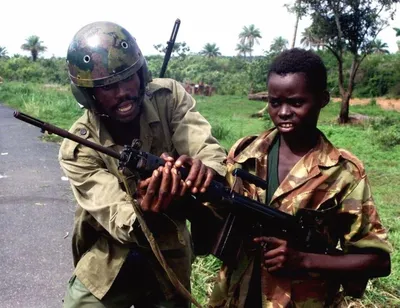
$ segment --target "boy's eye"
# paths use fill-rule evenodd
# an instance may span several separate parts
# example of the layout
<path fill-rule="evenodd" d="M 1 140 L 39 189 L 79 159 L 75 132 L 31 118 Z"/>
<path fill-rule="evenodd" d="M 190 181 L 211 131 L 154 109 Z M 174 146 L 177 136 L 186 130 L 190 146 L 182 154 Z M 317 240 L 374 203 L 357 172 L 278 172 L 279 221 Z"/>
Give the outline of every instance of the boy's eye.
<path fill-rule="evenodd" d="M 293 106 L 296 107 L 300 107 L 304 104 L 304 100 L 300 99 L 291 99 L 287 101 L 289 102 L 288 103 Z"/>
<path fill-rule="evenodd" d="M 275 98 L 268 98 L 268 102 L 271 106 L 275 107 L 279 105 L 280 103 L 279 99 Z"/>

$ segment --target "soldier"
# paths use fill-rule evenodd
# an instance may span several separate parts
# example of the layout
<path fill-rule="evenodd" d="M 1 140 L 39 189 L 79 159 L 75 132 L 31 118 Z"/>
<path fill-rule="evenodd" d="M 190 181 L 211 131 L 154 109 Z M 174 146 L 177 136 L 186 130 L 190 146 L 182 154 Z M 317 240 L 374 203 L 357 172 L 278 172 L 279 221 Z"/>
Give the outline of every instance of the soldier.
<path fill-rule="evenodd" d="M 193 258 L 191 237 L 187 228 L 184 209 L 187 204 L 180 204 L 182 208 L 173 207 L 175 200 L 189 190 L 194 194 L 204 192 L 215 175 L 225 176 L 225 152 L 211 133 L 210 124 L 196 110 L 196 102 L 179 83 L 171 79 L 151 79 L 145 59 L 131 34 L 121 26 L 110 22 L 96 22 L 87 25 L 77 32 L 68 49 L 67 59 L 72 91 L 79 104 L 87 110 L 71 127 L 70 132 L 109 148 L 119 151 L 135 139 L 143 141 L 141 150 L 160 155 L 169 162 L 153 172 L 152 176 L 139 182 L 129 180 L 128 185 L 133 191 L 133 202 L 139 205 L 145 220 L 169 266 L 186 289 L 190 291 L 190 275 Z M 189 302 L 170 281 L 153 254 L 129 197 L 116 159 L 65 138 L 60 148 L 59 159 L 62 168 L 69 180 L 78 204 L 75 219 L 74 232 L 72 241 L 75 270 L 69 281 L 63 307 L 167 307 L 189 307 Z M 183 182 L 178 167 L 191 168 L 187 177 Z"/>
<path fill-rule="evenodd" d="M 327 91 L 327 73 L 326 68 L 319 56 L 312 52 L 299 49 L 291 49 L 280 54 L 272 63 L 267 77 L 268 99 L 268 112 L 275 127 L 256 136 L 249 136 L 238 140 L 230 150 L 227 159 L 227 178 L 235 190 L 270 206 L 292 215 L 302 213 L 313 218 L 333 248 L 339 243 L 344 254 L 335 255 L 315 254 L 297 250 L 283 238 L 261 236 L 256 238 L 241 251 L 238 265 L 234 268 L 224 264 L 221 269 L 209 303 L 211 307 L 337 307 L 343 296 L 339 291 L 341 283 L 348 295 L 361 296 L 369 278 L 389 275 L 391 246 L 387 241 L 387 233 L 382 225 L 372 198 L 370 185 L 362 162 L 348 151 L 334 147 L 317 127 L 320 110 L 328 104 L 330 97 Z M 233 179 L 229 172 L 240 167 L 268 181 L 268 189 L 264 190 L 239 179 Z"/>

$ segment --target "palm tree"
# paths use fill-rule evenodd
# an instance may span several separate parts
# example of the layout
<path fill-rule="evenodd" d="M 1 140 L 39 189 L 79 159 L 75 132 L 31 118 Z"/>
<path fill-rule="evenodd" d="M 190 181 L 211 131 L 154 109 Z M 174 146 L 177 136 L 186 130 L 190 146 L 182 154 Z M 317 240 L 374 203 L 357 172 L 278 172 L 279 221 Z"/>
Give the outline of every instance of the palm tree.
<path fill-rule="evenodd" d="M 396 31 L 396 37 L 400 36 L 400 28 L 394 28 L 392 29 Z"/>
<path fill-rule="evenodd" d="M 318 50 L 319 48 L 319 47 L 323 45 L 323 42 L 314 35 L 311 29 L 312 28 L 306 28 L 302 33 L 302 37 L 300 42 L 305 48 L 309 48 L 309 49 L 313 47 L 317 47 Z"/>
<path fill-rule="evenodd" d="M 387 43 L 383 43 L 382 40 L 378 39 L 376 39 L 376 40 L 372 42 L 371 50 L 373 53 L 382 54 L 389 54 L 388 47 Z"/>
<path fill-rule="evenodd" d="M 217 47 L 215 43 L 206 43 L 208 44 L 204 45 L 203 50 L 200 51 L 200 54 L 205 56 L 209 58 L 216 57 L 221 55 L 221 52 L 219 51 L 219 47 Z"/>
<path fill-rule="evenodd" d="M 244 26 L 242 31 L 239 35 L 240 43 L 242 44 L 246 44 L 248 45 L 250 49 L 249 54 L 251 59 L 251 54 L 253 50 L 253 47 L 255 43 L 259 44 L 259 38 L 262 38 L 261 34 L 259 29 L 255 28 L 254 24 L 252 24 L 248 27 Z"/>
<path fill-rule="evenodd" d="M 238 43 L 235 50 L 238 51 L 238 55 L 243 55 L 246 60 L 246 55 L 247 53 L 251 53 L 252 49 L 251 48 L 248 44 L 242 43 L 239 44 Z"/>
<path fill-rule="evenodd" d="M 7 52 L 6 47 L 4 47 L 0 46 L 0 58 L 4 58 L 7 57 Z"/>
<path fill-rule="evenodd" d="M 47 47 L 46 47 L 41 44 L 44 42 L 39 40 L 41 39 L 37 36 L 34 35 L 29 37 L 26 40 L 26 44 L 25 42 L 22 46 L 21 44 L 21 49 L 28 51 L 31 53 L 32 59 L 34 61 L 36 61 L 39 53 L 43 52 L 47 50 Z"/>
<path fill-rule="evenodd" d="M 270 46 L 270 52 L 273 53 L 279 53 L 286 49 L 287 49 L 288 41 L 289 40 L 284 39 L 284 38 L 280 36 L 275 38 L 274 38 Z"/>

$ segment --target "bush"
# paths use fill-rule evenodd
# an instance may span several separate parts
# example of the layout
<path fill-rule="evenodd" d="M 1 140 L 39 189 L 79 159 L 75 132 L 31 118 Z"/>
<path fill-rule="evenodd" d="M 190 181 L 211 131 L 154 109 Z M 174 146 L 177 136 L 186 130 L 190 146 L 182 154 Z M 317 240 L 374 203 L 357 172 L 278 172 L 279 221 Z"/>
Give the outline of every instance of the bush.
<path fill-rule="evenodd" d="M 380 132 L 377 136 L 376 140 L 380 146 L 384 148 L 385 149 L 389 149 L 394 147 L 395 146 L 400 145 L 400 127 L 398 126 L 391 126 L 386 129 Z"/>

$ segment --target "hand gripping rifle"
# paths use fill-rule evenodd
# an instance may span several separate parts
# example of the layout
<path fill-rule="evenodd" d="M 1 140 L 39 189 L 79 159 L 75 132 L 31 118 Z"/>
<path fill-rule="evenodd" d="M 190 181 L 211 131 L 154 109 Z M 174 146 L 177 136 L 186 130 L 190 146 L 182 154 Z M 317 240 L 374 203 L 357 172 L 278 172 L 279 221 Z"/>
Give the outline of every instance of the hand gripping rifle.
<path fill-rule="evenodd" d="M 317 229 L 315 221 L 302 215 L 293 216 L 249 198 L 236 193 L 220 182 L 213 180 L 205 193 L 193 195 L 190 197 L 202 202 L 208 201 L 214 204 L 219 205 L 228 213 L 226 218 L 218 225 L 218 231 L 209 245 L 200 249 L 199 254 L 210 252 L 215 256 L 225 262 L 235 262 L 239 249 L 238 245 L 243 242 L 242 239 L 248 237 L 249 240 L 259 235 L 273 236 L 288 240 L 291 246 L 301 251 L 325 254 L 335 254 L 342 253 L 327 242 L 324 235 Z M 14 117 L 40 128 L 42 133 L 47 131 L 89 147 L 95 150 L 115 158 L 119 161 L 119 167 L 128 169 L 139 174 L 142 179 L 152 175 L 153 170 L 166 163 L 163 159 L 150 153 L 139 150 L 141 143 L 138 139 L 132 146 L 124 146 L 123 150 L 119 153 L 95 143 L 72 134 L 65 130 L 15 110 Z M 267 182 L 241 169 L 235 169 L 232 174 L 241 178 L 266 190 Z M 183 179 L 188 175 L 182 167 L 181 171 Z M 205 232 L 204 225 L 209 222 L 204 219 L 201 223 Z"/>
<path fill-rule="evenodd" d="M 164 59 L 161 70 L 159 76 L 159 78 L 163 78 L 165 74 L 168 63 L 171 56 L 172 51 L 175 43 L 176 38 L 179 28 L 181 22 L 178 18 L 175 22 L 171 35 L 170 39 L 167 43 L 167 47 Z"/>

